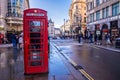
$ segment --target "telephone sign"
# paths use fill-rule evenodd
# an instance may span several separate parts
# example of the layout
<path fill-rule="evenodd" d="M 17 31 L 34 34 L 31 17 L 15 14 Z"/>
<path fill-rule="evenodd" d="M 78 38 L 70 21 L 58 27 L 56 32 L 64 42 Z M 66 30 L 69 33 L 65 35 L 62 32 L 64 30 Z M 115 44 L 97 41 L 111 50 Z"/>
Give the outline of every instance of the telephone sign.
<path fill-rule="evenodd" d="M 48 25 L 47 12 L 45 10 L 39 9 L 33 8 L 35 9 L 29 9 L 24 11 L 24 66 L 25 74 L 30 74 L 39 73 L 48 72 Z"/>

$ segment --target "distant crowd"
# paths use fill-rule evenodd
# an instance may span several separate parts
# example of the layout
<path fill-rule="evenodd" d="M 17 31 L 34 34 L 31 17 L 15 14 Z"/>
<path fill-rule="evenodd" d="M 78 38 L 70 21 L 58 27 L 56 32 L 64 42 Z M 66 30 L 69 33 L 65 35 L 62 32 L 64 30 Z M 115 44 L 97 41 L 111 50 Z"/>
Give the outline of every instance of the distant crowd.
<path fill-rule="evenodd" d="M 0 44 L 5 44 L 12 43 L 14 48 L 15 47 L 18 48 L 16 47 L 22 48 L 23 42 L 23 33 L 22 32 L 19 34 L 12 33 L 4 36 L 4 34 L 0 33 Z"/>

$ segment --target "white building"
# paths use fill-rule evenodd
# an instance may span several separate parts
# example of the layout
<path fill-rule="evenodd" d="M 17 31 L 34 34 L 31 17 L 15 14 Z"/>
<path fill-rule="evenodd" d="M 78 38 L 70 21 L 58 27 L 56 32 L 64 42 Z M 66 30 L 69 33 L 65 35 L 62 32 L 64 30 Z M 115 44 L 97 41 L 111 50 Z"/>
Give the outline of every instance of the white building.
<path fill-rule="evenodd" d="M 71 32 L 70 24 L 70 20 L 66 20 L 62 26 L 60 27 L 61 35 L 70 36 Z"/>
<path fill-rule="evenodd" d="M 54 37 L 54 23 L 50 18 L 49 22 L 48 33 L 50 37 Z"/>
<path fill-rule="evenodd" d="M 0 32 L 6 33 L 8 31 L 14 31 L 12 30 L 17 31 L 22 31 L 23 29 L 23 10 L 30 8 L 29 7 L 29 0 L 0 0 Z"/>
<path fill-rule="evenodd" d="M 54 35 L 57 37 L 61 36 L 60 35 L 60 29 L 58 28 L 54 28 Z"/>

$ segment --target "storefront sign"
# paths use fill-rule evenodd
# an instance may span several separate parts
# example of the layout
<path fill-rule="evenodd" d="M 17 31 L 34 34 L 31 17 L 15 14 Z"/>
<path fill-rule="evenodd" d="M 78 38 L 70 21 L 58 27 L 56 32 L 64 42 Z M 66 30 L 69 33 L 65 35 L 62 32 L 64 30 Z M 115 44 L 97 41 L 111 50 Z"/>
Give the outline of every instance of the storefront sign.
<path fill-rule="evenodd" d="M 42 13 L 27 13 L 26 16 L 44 16 L 44 14 Z"/>
<path fill-rule="evenodd" d="M 118 20 L 119 18 L 119 16 L 114 16 L 116 17 L 112 17 L 111 16 L 110 21 L 114 20 Z"/>

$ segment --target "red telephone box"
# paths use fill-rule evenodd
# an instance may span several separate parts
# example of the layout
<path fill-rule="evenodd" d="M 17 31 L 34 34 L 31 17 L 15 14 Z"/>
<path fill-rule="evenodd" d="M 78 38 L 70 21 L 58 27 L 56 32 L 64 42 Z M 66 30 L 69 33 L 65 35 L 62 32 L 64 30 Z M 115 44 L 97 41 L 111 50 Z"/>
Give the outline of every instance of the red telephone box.
<path fill-rule="evenodd" d="M 25 74 L 29 74 L 40 73 L 48 72 L 48 25 L 47 12 L 41 9 L 40 9 L 32 8 L 34 9 L 29 9 L 24 11 L 24 66 Z"/>

